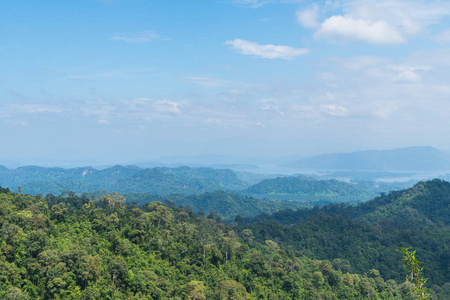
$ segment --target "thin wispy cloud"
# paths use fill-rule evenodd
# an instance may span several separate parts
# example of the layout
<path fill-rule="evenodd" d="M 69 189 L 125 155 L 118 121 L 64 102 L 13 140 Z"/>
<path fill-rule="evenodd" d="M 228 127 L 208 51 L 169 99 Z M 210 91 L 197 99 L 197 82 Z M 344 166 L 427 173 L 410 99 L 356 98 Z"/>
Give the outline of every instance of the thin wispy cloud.
<path fill-rule="evenodd" d="M 223 79 L 205 76 L 183 76 L 185 77 L 181 77 L 181 79 L 190 81 L 195 83 L 196 84 L 209 88 L 227 87 L 234 86 L 251 86 L 251 84 L 243 82 Z"/>
<path fill-rule="evenodd" d="M 177 114 L 181 114 L 181 111 L 179 107 L 179 103 L 178 103 L 174 101 L 163 100 L 160 100 L 153 102 L 152 106 L 154 111 L 158 112 L 169 113 Z"/>
<path fill-rule="evenodd" d="M 233 4 L 234 3 L 239 6 L 243 7 L 254 8 L 258 8 L 270 2 L 266 0 L 233 0 Z"/>
<path fill-rule="evenodd" d="M 117 34 L 112 37 L 111 40 L 117 41 L 121 41 L 131 43 L 141 43 L 150 42 L 154 40 L 155 39 L 159 38 L 159 35 L 152 31 L 146 31 L 144 32 L 132 34 Z"/>
<path fill-rule="evenodd" d="M 442 32 L 438 34 L 437 33 L 434 37 L 434 40 L 439 43 L 449 43 L 450 41 L 450 30 L 447 30 Z"/>
<path fill-rule="evenodd" d="M 304 55 L 310 52 L 309 50 L 304 48 L 294 48 L 289 46 L 279 45 L 261 45 L 257 43 L 245 40 L 235 39 L 236 40 L 226 41 L 224 45 L 229 45 L 240 53 L 244 55 L 249 55 L 263 58 L 272 59 L 280 59 L 289 60 L 293 59 L 298 56 Z"/>
<path fill-rule="evenodd" d="M 419 82 L 423 79 L 420 75 L 420 73 L 426 72 L 431 70 L 432 68 L 429 66 L 391 66 L 392 70 L 397 73 L 395 76 L 394 80 L 395 82 L 404 83 L 414 83 Z"/>
<path fill-rule="evenodd" d="M 72 81 L 89 81 L 101 79 L 107 79 L 120 77 L 123 74 L 119 72 L 99 72 L 101 73 L 83 74 L 71 75 L 64 77 L 65 80 Z"/>
<path fill-rule="evenodd" d="M 10 104 L 12 105 L 8 105 L 6 109 L 10 111 L 10 112 L 19 113 L 26 113 L 30 114 L 43 113 L 56 113 L 58 114 L 63 112 L 65 110 L 62 108 L 57 106 L 41 104 Z"/>
<path fill-rule="evenodd" d="M 345 107 L 340 105 L 330 104 L 323 104 L 325 105 L 320 105 L 320 107 L 319 108 L 322 113 L 332 116 L 343 116 L 347 115 L 348 111 L 349 110 Z"/>

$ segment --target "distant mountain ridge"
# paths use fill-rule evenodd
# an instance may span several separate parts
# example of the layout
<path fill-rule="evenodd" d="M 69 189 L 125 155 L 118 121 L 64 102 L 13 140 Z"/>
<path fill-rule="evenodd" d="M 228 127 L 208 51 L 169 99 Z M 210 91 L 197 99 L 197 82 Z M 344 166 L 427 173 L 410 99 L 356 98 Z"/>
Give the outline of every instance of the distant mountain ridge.
<path fill-rule="evenodd" d="M 0 185 L 15 190 L 20 185 L 24 193 L 35 194 L 39 193 L 44 195 L 48 193 L 60 194 L 63 189 L 77 193 L 89 192 L 100 190 L 122 193 L 137 192 L 157 194 L 161 195 L 178 193 L 185 194 L 192 194 L 210 192 L 217 190 L 237 190 L 247 188 L 248 184 L 238 178 L 233 171 L 225 169 L 199 168 L 191 168 L 187 167 L 171 168 L 161 167 L 149 169 L 144 169 L 134 166 L 116 166 L 100 170 L 89 167 L 67 169 L 59 168 L 51 168 L 32 166 L 20 167 L 16 169 L 9 169 L 5 167 L 0 167 Z"/>
<path fill-rule="evenodd" d="M 375 187 L 376 183 L 355 184 L 331 179 L 319 179 L 307 176 L 285 176 L 273 178 L 274 175 L 261 175 L 242 172 L 236 172 L 229 169 L 216 169 L 204 167 L 199 168 L 183 167 L 172 168 L 166 167 L 159 167 L 143 169 L 136 166 L 125 166 L 118 165 L 100 170 L 90 167 L 81 167 L 69 169 L 28 166 L 11 169 L 0 166 L 0 185 L 16 191 L 19 185 L 24 193 L 46 195 L 50 193 L 58 195 L 65 191 L 70 191 L 80 194 L 87 192 L 96 195 L 115 192 L 125 195 L 131 193 L 150 194 L 163 196 L 175 194 L 190 195 L 219 191 L 231 191 L 244 196 L 250 196 L 260 199 L 281 200 L 312 205 L 344 202 L 355 203 L 368 200 L 390 190 L 388 184 L 382 189 Z"/>
<path fill-rule="evenodd" d="M 300 160 L 290 165 L 297 168 L 314 169 L 343 170 L 377 170 L 390 171 L 394 170 L 401 171 L 425 171 L 446 170 L 450 169 L 450 160 L 448 155 L 438 149 L 431 147 L 409 147 L 390 150 L 373 150 L 345 153 L 339 153 L 325 154 L 306 159 Z"/>

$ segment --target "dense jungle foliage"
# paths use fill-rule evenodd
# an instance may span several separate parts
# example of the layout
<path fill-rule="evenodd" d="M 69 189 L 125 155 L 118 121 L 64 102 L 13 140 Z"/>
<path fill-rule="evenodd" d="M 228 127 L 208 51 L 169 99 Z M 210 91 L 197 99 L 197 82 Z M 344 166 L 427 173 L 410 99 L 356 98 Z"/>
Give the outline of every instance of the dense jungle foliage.
<path fill-rule="evenodd" d="M 258 241 L 250 229 L 238 230 L 236 223 L 228 224 L 220 222 L 217 214 L 212 213 L 207 216 L 193 213 L 190 209 L 153 202 L 139 207 L 126 202 L 118 194 L 106 195 L 95 201 L 86 195 L 78 196 L 73 193 L 63 196 L 30 196 L 0 188 L 0 299 L 7 299 L 415 299 L 412 283 L 383 279 L 378 271 L 370 266 L 361 274 L 350 274 L 351 267 L 346 260 L 312 260 L 303 256 L 291 256 L 273 240 Z M 400 256 L 394 251 L 387 255 L 400 264 Z"/>
<path fill-rule="evenodd" d="M 429 286 L 436 285 L 442 286 L 446 294 L 445 300 L 450 298 L 450 183 L 436 179 L 431 181 L 421 182 L 406 190 L 392 192 L 356 206 L 341 204 L 331 204 L 324 207 L 317 206 L 312 209 L 280 211 L 271 215 L 264 214 L 252 219 L 242 219 L 240 231 L 251 230 L 256 240 L 261 242 L 267 239 L 273 239 L 290 255 L 305 256 L 315 259 L 330 259 L 336 267 L 342 264 L 342 260 L 346 261 L 346 271 L 361 273 L 373 268 L 378 269 L 383 278 L 401 280 L 404 276 L 403 270 L 398 267 L 397 257 L 391 254 L 397 247 L 411 247 L 415 249 L 427 268 L 425 272 Z"/>
<path fill-rule="evenodd" d="M 139 205 L 151 202 L 158 201 L 165 203 L 175 203 L 178 205 L 189 206 L 196 213 L 202 212 L 208 215 L 213 211 L 220 215 L 223 221 L 228 222 L 234 221 L 237 215 L 245 217 L 255 216 L 262 213 L 273 213 L 282 210 L 303 208 L 307 206 L 301 203 L 276 200 L 260 200 L 252 197 L 244 196 L 231 192 L 219 191 L 190 195 L 176 194 L 163 196 L 159 196 L 151 194 L 135 193 L 126 194 L 125 196 L 128 201 L 134 201 Z"/>

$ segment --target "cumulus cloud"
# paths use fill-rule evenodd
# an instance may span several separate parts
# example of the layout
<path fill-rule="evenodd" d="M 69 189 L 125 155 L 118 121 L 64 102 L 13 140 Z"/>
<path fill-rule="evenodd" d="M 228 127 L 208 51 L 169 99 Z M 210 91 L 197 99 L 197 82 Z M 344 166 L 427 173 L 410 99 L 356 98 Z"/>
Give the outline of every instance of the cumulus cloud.
<path fill-rule="evenodd" d="M 414 2 L 403 0 L 391 0 L 387 1 L 379 0 L 349 0 L 337 2 L 328 2 L 317 8 L 313 7 L 297 12 L 297 19 L 304 27 L 313 28 L 317 28 L 315 35 L 316 38 L 329 38 L 333 39 L 338 38 L 345 40 L 356 40 L 363 41 L 374 44 L 400 44 L 405 43 L 413 36 L 426 32 L 428 26 L 436 24 L 443 18 L 450 15 L 450 3 L 441 1 L 429 0 L 419 0 Z M 317 11 L 328 12 L 328 17 L 323 20 L 317 26 Z"/>
<path fill-rule="evenodd" d="M 261 45 L 254 42 L 238 39 L 233 40 L 224 42 L 226 45 L 230 45 L 231 47 L 239 52 L 244 55 L 250 55 L 270 59 L 281 59 L 290 60 L 298 56 L 303 55 L 308 53 L 310 51 L 308 49 L 300 48 L 294 48 L 289 46 L 277 45 Z"/>
<path fill-rule="evenodd" d="M 375 44 L 398 44 L 405 43 L 406 39 L 391 25 L 384 21 L 368 22 L 368 21 L 347 16 L 333 16 L 323 21 L 315 35 L 316 38 L 335 36 L 339 36 L 346 39 L 363 40 Z"/>
<path fill-rule="evenodd" d="M 135 34 L 124 35 L 122 34 L 117 34 L 112 37 L 111 40 L 128 42 L 129 43 L 137 43 L 150 42 L 155 39 L 159 38 L 159 35 L 151 31 L 146 31 L 141 33 Z"/>

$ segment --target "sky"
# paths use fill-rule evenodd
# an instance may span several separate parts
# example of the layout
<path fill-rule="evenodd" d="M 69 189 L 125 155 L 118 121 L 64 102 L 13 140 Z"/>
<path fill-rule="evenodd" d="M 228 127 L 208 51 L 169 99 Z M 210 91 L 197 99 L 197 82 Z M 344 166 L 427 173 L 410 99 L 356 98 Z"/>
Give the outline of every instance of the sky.
<path fill-rule="evenodd" d="M 449 151 L 450 145 L 450 1 L 357 0 L 341 1 L 251 0 L 88 0 L 66 1 L 0 0 L 0 130 L 2 134 L 0 161 L 38 162 L 42 161 L 127 162 L 151 160 L 159 157 L 187 155 L 295 156 L 374 149 L 388 149 L 412 146 L 430 146 Z"/>

